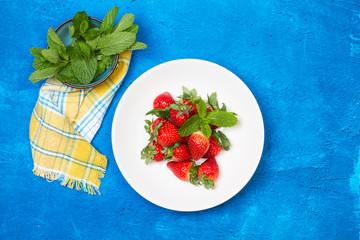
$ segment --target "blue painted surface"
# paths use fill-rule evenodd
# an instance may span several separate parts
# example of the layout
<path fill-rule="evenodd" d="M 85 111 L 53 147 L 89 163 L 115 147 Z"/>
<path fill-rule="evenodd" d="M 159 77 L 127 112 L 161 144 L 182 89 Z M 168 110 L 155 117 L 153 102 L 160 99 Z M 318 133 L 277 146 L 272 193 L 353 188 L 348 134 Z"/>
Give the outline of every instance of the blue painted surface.
<path fill-rule="evenodd" d="M 318 0 L 314 1 L 213 1 L 117 1 L 48 1 L 18 1 L 1 1 L 0 64 L 0 239 L 83 239 L 173 239 L 179 235 L 187 239 L 239 239 L 243 238 L 270 239 L 359 239 L 360 213 L 359 177 L 360 173 L 359 109 L 360 85 L 360 8 L 359 1 Z M 173 212 L 149 203 L 134 191 L 119 172 L 112 153 L 110 136 L 112 120 L 116 106 L 124 92 L 137 77 L 150 68 L 166 61 L 181 58 L 196 58 L 208 60 L 224 66 L 242 78 L 257 98 L 263 114 L 266 133 L 264 152 L 259 168 L 247 186 L 231 200 L 215 208 L 200 212 L 190 213 Z M 33 166 L 28 139 L 28 125 L 40 85 L 26 81 L 32 70 L 33 58 L 27 50 L 34 46 L 45 47 L 48 26 L 55 27 L 81 10 L 86 10 L 90 16 L 102 19 L 107 11 L 116 4 L 120 5 L 120 13 L 133 12 L 141 29 L 138 38 L 149 45 L 148 50 L 136 52 L 133 56 L 128 75 L 110 107 L 93 145 L 109 158 L 108 169 L 101 186 L 102 196 L 93 196 L 60 186 L 58 182 L 50 183 L 31 174 Z"/>

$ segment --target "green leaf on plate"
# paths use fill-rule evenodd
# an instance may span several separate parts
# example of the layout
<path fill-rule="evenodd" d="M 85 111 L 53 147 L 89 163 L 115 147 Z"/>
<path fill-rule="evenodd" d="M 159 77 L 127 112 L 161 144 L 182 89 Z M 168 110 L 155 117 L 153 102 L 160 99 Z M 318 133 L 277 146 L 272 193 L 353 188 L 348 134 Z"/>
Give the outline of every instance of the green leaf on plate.
<path fill-rule="evenodd" d="M 221 127 L 230 127 L 236 125 L 236 124 L 238 120 L 236 116 L 233 113 L 221 111 L 215 111 L 211 112 L 208 112 L 206 117 L 209 121 L 210 119 L 210 124 Z"/>
<path fill-rule="evenodd" d="M 204 118 L 206 116 L 207 112 L 207 106 L 205 102 L 201 99 L 200 100 L 197 107 L 198 113 L 200 118 Z"/>
<path fill-rule="evenodd" d="M 179 131 L 179 135 L 185 137 L 190 135 L 199 129 L 200 125 L 200 119 L 198 114 L 194 115 L 190 118 L 180 127 Z"/>

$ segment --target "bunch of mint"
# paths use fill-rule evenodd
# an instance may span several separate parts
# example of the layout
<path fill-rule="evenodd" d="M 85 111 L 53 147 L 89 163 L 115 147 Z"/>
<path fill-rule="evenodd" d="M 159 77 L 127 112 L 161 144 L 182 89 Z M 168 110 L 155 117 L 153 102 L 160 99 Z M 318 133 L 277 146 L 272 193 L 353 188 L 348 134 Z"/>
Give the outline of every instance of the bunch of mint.
<path fill-rule="evenodd" d="M 85 11 L 78 12 L 74 17 L 70 26 L 69 24 L 69 32 L 73 40 L 71 45 L 66 47 L 51 26 L 49 29 L 47 37 L 48 49 L 36 48 L 31 48 L 30 52 L 35 58 L 32 66 L 37 70 L 30 75 L 29 80 L 34 83 L 53 76 L 61 82 L 65 82 L 75 84 L 88 84 L 97 76 L 103 72 L 113 63 L 115 55 L 127 50 L 147 49 L 147 44 L 136 41 L 136 35 L 138 31 L 138 25 L 134 23 L 134 14 L 125 14 L 118 23 L 114 27 L 114 22 L 119 9 L 118 7 L 113 7 L 106 15 L 99 28 L 89 28 L 90 24 L 89 19 Z"/>

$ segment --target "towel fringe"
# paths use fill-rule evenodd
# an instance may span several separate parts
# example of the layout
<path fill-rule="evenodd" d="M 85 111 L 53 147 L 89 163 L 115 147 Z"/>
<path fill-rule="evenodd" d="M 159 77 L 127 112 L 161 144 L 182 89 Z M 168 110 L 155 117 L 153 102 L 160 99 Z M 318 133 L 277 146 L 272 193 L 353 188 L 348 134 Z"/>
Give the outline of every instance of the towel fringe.
<path fill-rule="evenodd" d="M 55 180 L 59 180 L 61 185 L 65 186 L 72 189 L 81 190 L 88 193 L 89 194 L 94 195 L 98 194 L 101 195 L 99 188 L 89 183 L 88 183 L 84 180 L 79 180 L 65 174 L 64 173 L 60 174 L 57 172 L 49 170 L 44 170 L 38 167 L 34 167 L 33 172 L 35 176 L 41 177 L 45 179 L 49 182 L 51 182 Z"/>

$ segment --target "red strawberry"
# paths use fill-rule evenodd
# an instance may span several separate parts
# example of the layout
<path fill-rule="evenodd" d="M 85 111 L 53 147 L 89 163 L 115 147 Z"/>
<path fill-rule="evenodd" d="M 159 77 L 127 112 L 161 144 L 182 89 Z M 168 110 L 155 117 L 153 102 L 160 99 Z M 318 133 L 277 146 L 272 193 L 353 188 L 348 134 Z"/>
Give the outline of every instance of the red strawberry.
<path fill-rule="evenodd" d="M 174 99 L 169 92 L 165 92 L 157 96 L 153 102 L 153 108 L 156 109 L 164 109 L 168 106 L 175 103 L 175 101 Z"/>
<path fill-rule="evenodd" d="M 174 162 L 172 161 L 167 163 L 167 167 L 173 172 L 175 176 L 184 181 L 189 181 L 193 184 L 196 185 L 198 184 L 197 177 L 197 168 L 198 168 L 195 163 L 190 160 L 189 161 L 179 162 Z"/>
<path fill-rule="evenodd" d="M 214 181 L 218 178 L 219 172 L 219 168 L 215 158 L 209 158 L 199 166 L 198 171 L 198 177 L 200 180 L 204 185 L 206 189 L 213 189 L 214 187 Z"/>
<path fill-rule="evenodd" d="M 177 146 L 178 144 L 174 145 L 176 146 L 175 148 L 171 149 L 170 154 L 167 156 L 172 156 L 172 160 L 175 162 L 182 162 L 187 161 L 191 159 L 191 155 L 189 147 L 184 144 L 179 144 L 181 145 Z"/>
<path fill-rule="evenodd" d="M 181 127 L 185 121 L 189 119 L 190 115 L 190 111 L 191 113 L 193 110 L 193 105 L 187 100 L 180 99 L 180 101 L 179 101 L 175 104 L 170 105 L 170 116 L 171 120 L 176 126 Z"/>
<path fill-rule="evenodd" d="M 142 154 L 141 158 L 143 159 L 147 159 L 145 161 L 146 164 L 148 164 L 152 161 L 160 162 L 160 161 L 164 160 L 165 154 L 163 153 L 164 149 L 162 146 L 154 141 L 153 141 L 149 143 L 148 144 L 142 151 L 141 154 Z"/>
<path fill-rule="evenodd" d="M 185 136 L 184 138 L 183 136 L 180 142 L 185 144 L 188 145 L 188 141 L 190 136 Z"/>
<path fill-rule="evenodd" d="M 209 124 L 211 129 L 214 130 L 218 129 L 220 127 L 213 125 Z"/>
<path fill-rule="evenodd" d="M 177 127 L 181 127 L 186 120 L 189 119 L 189 113 L 183 112 L 185 113 L 182 113 L 178 110 L 177 110 L 170 108 L 170 116 L 171 120 Z"/>
<path fill-rule="evenodd" d="M 154 120 L 151 126 L 151 133 L 153 133 L 155 128 L 160 122 L 164 122 L 164 123 L 166 122 L 171 123 L 170 120 L 163 118 L 158 118 Z"/>
<path fill-rule="evenodd" d="M 158 128 L 157 126 L 154 130 L 154 133 L 158 132 L 157 133 L 156 138 L 158 143 L 163 146 L 171 146 L 182 139 L 178 132 L 178 129 L 173 123 L 169 122 L 163 122 L 163 124 Z"/>
<path fill-rule="evenodd" d="M 193 105 L 191 103 L 189 99 L 184 99 L 183 102 L 184 103 L 191 108 L 191 111 L 189 113 L 189 118 L 196 114 L 197 114 L 197 108 L 196 110 L 197 104 Z"/>
<path fill-rule="evenodd" d="M 210 137 L 210 145 L 208 150 L 203 157 L 204 158 L 210 158 L 215 157 L 221 152 L 222 148 L 223 147 L 219 146 L 217 140 L 212 137 Z"/>
<path fill-rule="evenodd" d="M 198 132 L 195 132 L 190 136 L 188 141 L 188 145 L 190 149 L 191 154 L 194 160 L 198 160 L 208 151 L 210 143 L 209 142 L 209 138 L 206 138 L 201 131 L 196 131 Z"/>

